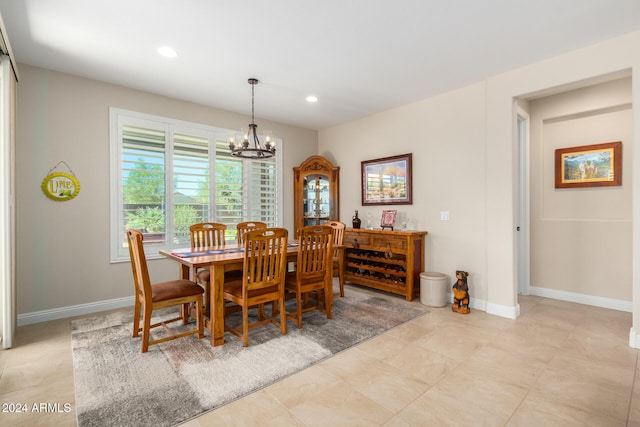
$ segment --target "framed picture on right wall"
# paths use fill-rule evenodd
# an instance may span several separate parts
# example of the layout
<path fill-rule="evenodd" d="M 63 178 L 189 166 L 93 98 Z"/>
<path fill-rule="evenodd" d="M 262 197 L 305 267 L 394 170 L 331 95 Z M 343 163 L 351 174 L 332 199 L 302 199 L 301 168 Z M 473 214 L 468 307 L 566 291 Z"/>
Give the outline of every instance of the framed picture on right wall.
<path fill-rule="evenodd" d="M 589 187 L 612 186 L 622 186 L 622 141 L 605 143 L 565 148 L 555 150 L 555 188 Z"/>

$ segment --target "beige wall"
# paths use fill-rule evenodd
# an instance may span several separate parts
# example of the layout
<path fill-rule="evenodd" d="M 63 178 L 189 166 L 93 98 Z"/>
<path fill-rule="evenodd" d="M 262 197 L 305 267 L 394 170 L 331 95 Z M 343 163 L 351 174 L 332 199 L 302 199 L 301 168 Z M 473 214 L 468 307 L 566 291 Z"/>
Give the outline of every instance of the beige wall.
<path fill-rule="evenodd" d="M 632 297 L 632 205 L 631 180 L 633 168 L 630 154 L 633 149 L 632 142 L 631 79 L 628 78 L 530 101 L 531 130 L 531 286 L 576 294 L 593 296 L 631 302 Z M 554 181 L 554 154 L 556 149 L 615 141 L 623 141 L 622 187 L 556 189 Z M 535 293 L 545 293 L 537 289 Z"/>
<path fill-rule="evenodd" d="M 320 131 L 321 154 L 334 158 L 341 169 L 341 220 L 350 225 L 354 210 L 358 209 L 364 225 L 369 212 L 373 214 L 375 227 L 379 225 L 382 210 L 390 207 L 380 206 L 362 208 L 361 203 L 361 161 L 412 152 L 413 178 L 413 204 L 393 206 L 398 212 L 398 217 L 409 216 L 409 228 L 429 231 L 425 244 L 425 270 L 446 273 L 452 282 L 456 268 L 470 272 L 469 283 L 470 291 L 476 302 L 486 300 L 485 219 L 485 200 L 486 196 L 485 83 L 480 83 L 341 126 Z M 440 221 L 440 211 L 449 211 L 450 221 Z"/>
<path fill-rule="evenodd" d="M 20 64 L 21 78 L 18 88 L 17 143 L 17 284 L 18 312 L 23 318 L 22 323 L 29 322 L 24 316 L 35 312 L 52 311 L 51 316 L 59 316 L 55 311 L 82 304 L 96 304 L 94 310 L 102 308 L 101 301 L 132 297 L 133 293 L 130 265 L 126 263 L 109 264 L 109 106 L 214 126 L 237 129 L 247 125 L 249 117 L 60 73 Z M 292 168 L 309 156 L 317 153 L 317 132 L 276 123 L 261 122 L 283 139 L 284 191 L 284 226 L 293 231 Z M 47 199 L 40 189 L 41 181 L 59 161 L 65 161 L 79 180 L 81 188 L 78 197 L 66 202 L 58 202 Z M 155 260 L 149 262 L 152 280 L 167 280 L 176 276 L 177 267 L 168 260 Z"/>
<path fill-rule="evenodd" d="M 407 211 L 415 221 L 410 225 L 430 232 L 427 238 L 426 269 L 452 274 L 455 268 L 469 268 L 472 303 L 490 313 L 508 317 L 518 317 L 517 286 L 516 210 L 518 172 L 514 101 L 545 93 L 556 93 L 589 84 L 591 80 L 631 71 L 634 83 L 640 81 L 640 31 L 491 77 L 484 82 L 334 128 L 322 130 L 319 134 L 320 153 L 336 158 L 341 169 L 343 221 L 348 221 L 352 210 L 360 209 L 360 161 L 384 156 L 414 152 L 414 205 L 398 207 L 400 212 Z M 634 233 L 632 258 L 634 295 L 640 295 L 640 208 L 633 210 Z M 634 207 L 640 200 L 640 179 L 636 172 L 627 181 L 633 192 Z M 634 331 L 640 329 L 640 298 L 634 296 Z M 632 146 L 638 140 L 640 117 L 632 118 Z M 442 209 L 450 211 L 450 221 L 439 221 L 439 213 Z M 634 163 L 640 161 L 640 154 L 631 150 L 628 160 Z M 640 91 L 635 89 L 631 102 L 640 106 Z M 382 209 L 367 208 L 377 212 Z"/>

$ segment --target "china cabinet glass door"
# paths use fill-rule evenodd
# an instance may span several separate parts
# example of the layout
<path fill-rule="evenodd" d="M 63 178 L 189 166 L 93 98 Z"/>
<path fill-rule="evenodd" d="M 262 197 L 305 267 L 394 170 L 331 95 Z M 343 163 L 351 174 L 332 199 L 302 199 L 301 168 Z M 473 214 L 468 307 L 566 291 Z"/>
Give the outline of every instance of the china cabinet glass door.
<path fill-rule="evenodd" d="M 308 175 L 304 191 L 304 197 L 305 225 L 318 225 L 331 220 L 331 213 L 333 209 L 331 205 L 331 200 L 329 188 L 329 181 L 326 175 Z"/>

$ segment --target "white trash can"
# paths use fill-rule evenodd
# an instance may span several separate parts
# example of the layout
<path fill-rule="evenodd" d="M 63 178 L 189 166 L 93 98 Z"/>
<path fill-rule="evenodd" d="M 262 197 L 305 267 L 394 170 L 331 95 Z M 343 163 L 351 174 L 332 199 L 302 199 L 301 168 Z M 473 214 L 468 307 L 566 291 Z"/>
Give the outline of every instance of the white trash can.
<path fill-rule="evenodd" d="M 422 304 L 433 307 L 443 307 L 447 305 L 447 291 L 449 287 L 449 283 L 448 276 L 442 273 L 434 272 L 422 272 L 420 275 L 420 300 Z"/>

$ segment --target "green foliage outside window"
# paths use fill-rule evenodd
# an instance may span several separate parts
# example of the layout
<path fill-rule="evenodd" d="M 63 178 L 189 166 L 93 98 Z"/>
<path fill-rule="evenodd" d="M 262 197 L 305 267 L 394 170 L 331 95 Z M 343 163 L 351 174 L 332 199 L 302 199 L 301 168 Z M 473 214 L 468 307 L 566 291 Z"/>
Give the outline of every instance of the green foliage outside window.
<path fill-rule="evenodd" d="M 164 200 L 165 178 L 164 169 L 161 165 L 145 163 L 143 159 L 139 158 L 137 163 L 129 172 L 128 176 L 123 179 L 124 204 L 162 204 Z"/>
<path fill-rule="evenodd" d="M 126 228 L 131 228 L 149 233 L 157 233 L 165 231 L 165 219 L 163 210 L 157 207 L 140 207 L 135 212 L 127 213 L 127 224 Z"/>
<path fill-rule="evenodd" d="M 194 207 L 189 205 L 176 205 L 174 213 L 175 231 L 176 237 L 185 236 L 189 235 L 189 229 L 190 225 L 197 223 L 204 222 L 202 218 Z"/>

